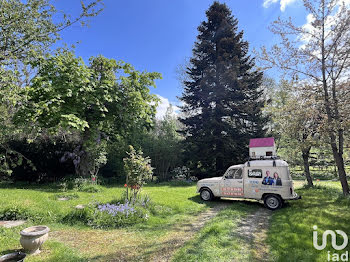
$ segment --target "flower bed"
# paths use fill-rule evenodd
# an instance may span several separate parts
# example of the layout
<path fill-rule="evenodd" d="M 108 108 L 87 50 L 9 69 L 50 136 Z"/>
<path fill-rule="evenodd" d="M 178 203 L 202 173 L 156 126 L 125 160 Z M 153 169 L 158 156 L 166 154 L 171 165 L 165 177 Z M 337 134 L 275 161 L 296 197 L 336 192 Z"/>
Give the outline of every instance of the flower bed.
<path fill-rule="evenodd" d="M 91 203 L 87 206 L 82 209 L 76 209 L 69 213 L 63 220 L 64 223 L 73 224 L 78 224 L 80 223 L 88 225 L 94 228 L 114 228 L 126 226 L 135 224 L 144 221 L 148 219 L 151 208 L 150 200 L 147 196 L 145 197 L 141 197 L 131 203 L 127 199 L 124 203 L 121 201 L 113 201 L 110 203 Z"/>

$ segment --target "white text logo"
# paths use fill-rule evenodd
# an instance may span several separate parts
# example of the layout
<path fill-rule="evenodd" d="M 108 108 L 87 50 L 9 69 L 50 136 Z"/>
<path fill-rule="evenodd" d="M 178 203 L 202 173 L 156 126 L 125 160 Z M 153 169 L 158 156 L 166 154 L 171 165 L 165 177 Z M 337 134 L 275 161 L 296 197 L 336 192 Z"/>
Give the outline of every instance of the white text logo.
<path fill-rule="evenodd" d="M 335 232 L 332 230 L 327 230 L 323 233 L 322 238 L 322 243 L 320 246 L 318 243 L 318 239 L 317 226 L 314 226 L 313 229 L 314 229 L 313 234 L 313 243 L 314 247 L 318 250 L 322 250 L 326 247 L 327 243 L 327 236 L 330 235 L 331 237 L 331 241 L 332 247 L 336 250 L 341 250 L 345 248 L 347 246 L 348 242 L 348 237 L 346 233 L 340 230 L 335 230 Z M 337 245 L 336 240 L 337 238 L 336 233 L 342 236 L 343 238 L 343 244 L 339 245 Z"/>
<path fill-rule="evenodd" d="M 341 250 L 347 247 L 348 241 L 348 237 L 346 233 L 344 231 L 340 230 L 335 230 L 335 232 L 332 230 L 326 230 L 322 235 L 322 242 L 320 246 L 318 243 L 318 237 L 317 226 L 313 226 L 314 231 L 313 232 L 313 244 L 314 248 L 318 250 L 322 250 L 326 248 L 327 244 L 327 238 L 329 234 L 331 237 L 331 244 L 334 250 Z M 347 250 L 346 252 L 341 254 L 335 253 L 332 254 L 330 250 L 327 253 L 327 261 L 349 261 L 348 256 L 349 258 L 349 253 Z M 343 239 L 343 243 L 341 245 L 337 245 L 337 236 L 336 234 L 340 235 Z"/>

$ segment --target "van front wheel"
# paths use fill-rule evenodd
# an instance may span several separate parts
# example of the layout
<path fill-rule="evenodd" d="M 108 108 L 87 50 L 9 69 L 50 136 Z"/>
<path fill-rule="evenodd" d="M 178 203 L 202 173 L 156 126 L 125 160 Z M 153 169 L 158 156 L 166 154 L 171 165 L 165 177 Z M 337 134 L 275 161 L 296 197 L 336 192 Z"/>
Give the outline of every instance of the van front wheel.
<path fill-rule="evenodd" d="M 264 203 L 265 207 L 266 207 L 271 210 L 275 210 L 281 207 L 282 205 L 282 201 L 280 197 L 276 195 L 267 195 L 264 199 Z"/>
<path fill-rule="evenodd" d="M 209 201 L 213 199 L 213 195 L 211 191 L 209 189 L 205 188 L 200 191 L 200 195 L 201 199 L 205 201 Z"/>

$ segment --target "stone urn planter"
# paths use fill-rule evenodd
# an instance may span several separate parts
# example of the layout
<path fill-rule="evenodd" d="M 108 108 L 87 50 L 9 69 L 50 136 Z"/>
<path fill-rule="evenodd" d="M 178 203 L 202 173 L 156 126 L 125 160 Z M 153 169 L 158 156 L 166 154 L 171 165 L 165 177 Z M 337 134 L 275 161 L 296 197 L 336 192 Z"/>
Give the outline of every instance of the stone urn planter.
<path fill-rule="evenodd" d="M 15 252 L 13 253 L 7 254 L 3 256 L 0 257 L 0 262 L 23 262 L 26 256 L 26 254 L 21 252 Z"/>
<path fill-rule="evenodd" d="M 48 234 L 50 230 L 47 226 L 32 226 L 21 231 L 20 233 L 21 235 L 20 242 L 26 253 L 30 254 L 35 255 L 40 253 L 40 248 L 44 242 L 48 239 Z"/>

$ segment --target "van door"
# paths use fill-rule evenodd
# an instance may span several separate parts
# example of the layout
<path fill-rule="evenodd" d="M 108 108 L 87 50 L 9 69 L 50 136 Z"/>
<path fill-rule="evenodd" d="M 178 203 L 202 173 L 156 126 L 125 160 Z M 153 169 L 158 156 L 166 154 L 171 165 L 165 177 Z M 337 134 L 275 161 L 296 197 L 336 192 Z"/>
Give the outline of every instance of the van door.
<path fill-rule="evenodd" d="M 243 178 L 243 169 L 241 168 L 231 168 L 225 173 L 224 177 L 221 181 L 220 188 L 220 193 L 222 197 L 236 197 L 234 198 L 240 197 L 244 197 Z"/>

